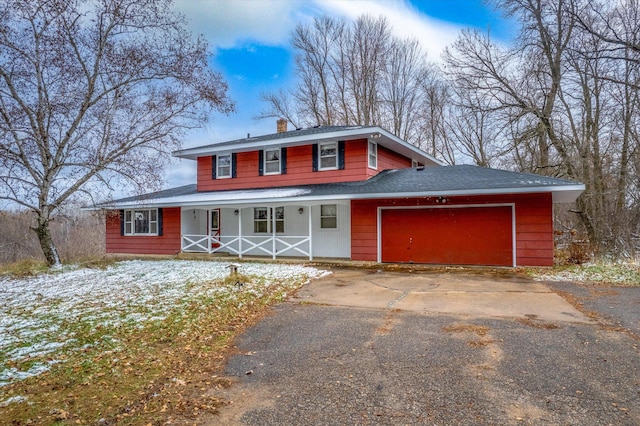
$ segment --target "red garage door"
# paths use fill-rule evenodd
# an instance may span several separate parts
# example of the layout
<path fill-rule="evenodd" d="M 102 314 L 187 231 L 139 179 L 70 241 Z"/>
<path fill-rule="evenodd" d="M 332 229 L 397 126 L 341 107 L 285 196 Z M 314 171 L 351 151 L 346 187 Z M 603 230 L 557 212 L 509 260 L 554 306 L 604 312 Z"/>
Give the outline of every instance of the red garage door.
<path fill-rule="evenodd" d="M 493 206 L 488 207 L 438 208 L 396 209 L 381 209 L 381 258 L 383 262 L 403 263 L 408 262 L 434 264 L 482 265 L 513 266 L 512 206 Z"/>

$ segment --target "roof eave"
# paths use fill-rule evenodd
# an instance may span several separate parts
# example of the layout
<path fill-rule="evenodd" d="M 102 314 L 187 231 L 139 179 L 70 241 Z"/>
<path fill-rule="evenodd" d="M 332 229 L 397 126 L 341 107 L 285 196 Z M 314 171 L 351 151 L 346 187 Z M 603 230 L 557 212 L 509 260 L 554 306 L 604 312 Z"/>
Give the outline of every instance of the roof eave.
<path fill-rule="evenodd" d="M 201 156 L 214 155 L 218 153 L 253 151 L 262 148 L 272 146 L 297 146 L 326 141 L 357 139 L 368 139 L 373 136 L 381 136 L 381 141 L 376 138 L 371 138 L 384 146 L 391 147 L 394 143 L 400 145 L 399 153 L 428 165 L 443 165 L 440 161 L 418 148 L 377 126 L 368 126 L 309 135 L 308 134 L 277 139 L 262 140 L 251 142 L 244 141 L 234 144 L 226 144 L 222 146 L 210 145 L 175 151 L 171 154 L 175 157 L 194 160 Z"/>
<path fill-rule="evenodd" d="M 161 199 L 156 202 L 150 201 L 137 203 L 131 202 L 85 208 L 87 210 L 111 210 L 137 208 L 193 207 L 215 204 L 221 206 L 249 205 L 300 202 L 306 202 L 336 200 L 354 200 L 396 198 L 417 198 L 447 196 L 469 196 L 492 195 L 511 194 L 552 193 L 553 203 L 571 203 L 584 191 L 585 186 L 581 184 L 572 184 L 574 185 L 541 186 L 518 188 L 496 188 L 469 190 L 455 190 L 408 192 L 383 193 L 345 194 L 313 195 L 305 195 L 286 197 L 252 198 L 245 199 L 213 200 L 209 201 L 203 200 L 179 200 Z"/>

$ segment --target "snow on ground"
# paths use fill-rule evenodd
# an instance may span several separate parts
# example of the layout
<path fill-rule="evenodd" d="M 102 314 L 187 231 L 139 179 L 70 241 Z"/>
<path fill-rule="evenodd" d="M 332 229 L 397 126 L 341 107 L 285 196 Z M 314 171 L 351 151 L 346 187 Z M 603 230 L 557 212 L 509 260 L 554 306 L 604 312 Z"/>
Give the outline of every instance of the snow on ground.
<path fill-rule="evenodd" d="M 539 281 L 549 281 L 568 282 L 591 283 L 622 285 L 640 285 L 640 265 L 634 264 L 611 264 L 607 265 L 591 264 L 585 264 L 558 271 L 550 271 L 547 273 L 539 273 L 534 276 L 534 280 Z"/>
<path fill-rule="evenodd" d="M 61 272 L 20 279 L 0 276 L 0 386 L 47 371 L 52 363 L 60 362 L 54 357 L 62 351 L 77 349 L 90 343 L 78 343 L 73 326 L 114 327 L 123 324 L 136 326 L 162 319 L 180 303 L 196 295 L 205 294 L 227 300 L 234 297 L 235 286 L 223 286 L 201 285 L 228 277 L 227 263 L 210 261 L 194 261 L 178 260 L 148 261 L 135 260 L 120 262 L 106 269 L 71 269 Z M 259 283 L 245 286 L 242 291 L 251 291 L 258 297 L 264 288 L 273 285 L 290 285 L 328 274 L 328 272 L 298 265 L 255 263 L 242 263 L 238 271 L 244 275 L 260 277 Z M 34 360 L 26 371 L 14 367 L 29 360 Z"/>

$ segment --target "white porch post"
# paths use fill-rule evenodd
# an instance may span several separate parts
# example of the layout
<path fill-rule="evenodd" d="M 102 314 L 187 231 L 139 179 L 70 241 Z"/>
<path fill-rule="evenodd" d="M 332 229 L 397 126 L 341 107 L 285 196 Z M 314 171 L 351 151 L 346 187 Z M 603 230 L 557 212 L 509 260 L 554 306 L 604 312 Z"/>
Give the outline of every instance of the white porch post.
<path fill-rule="evenodd" d="M 272 207 L 274 208 L 271 208 L 272 215 L 272 259 L 275 260 L 276 258 L 276 207 Z"/>
<path fill-rule="evenodd" d="M 312 214 L 312 207 L 310 204 L 308 207 L 308 223 L 309 245 L 309 261 L 313 260 L 313 251 L 312 246 L 313 242 L 312 233 L 313 235 L 313 230 L 312 223 L 313 225 Z"/>
<path fill-rule="evenodd" d="M 242 253 L 243 255 L 242 248 L 242 208 L 239 208 L 238 211 L 238 252 L 239 258 L 242 258 Z"/>
<path fill-rule="evenodd" d="M 184 215 L 185 209 L 182 205 L 180 208 L 180 233 L 181 251 L 183 251 L 185 246 L 185 224 Z"/>
<path fill-rule="evenodd" d="M 211 209 L 208 209 L 204 211 L 207 216 L 205 221 L 205 225 L 207 228 L 207 251 L 210 255 L 213 251 L 212 242 L 212 224 L 210 223 L 211 217 Z"/>

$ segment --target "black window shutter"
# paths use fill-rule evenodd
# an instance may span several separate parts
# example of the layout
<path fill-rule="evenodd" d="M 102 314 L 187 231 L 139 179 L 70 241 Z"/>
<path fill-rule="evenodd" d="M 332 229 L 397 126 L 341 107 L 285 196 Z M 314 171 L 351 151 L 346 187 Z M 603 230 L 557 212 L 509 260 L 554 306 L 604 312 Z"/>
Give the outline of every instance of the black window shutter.
<path fill-rule="evenodd" d="M 212 157 L 211 155 L 212 167 L 212 172 L 211 177 L 212 175 L 212 179 L 216 179 L 217 167 L 216 157 L 214 154 Z"/>
<path fill-rule="evenodd" d="M 163 234 L 163 210 L 162 208 L 158 208 L 157 214 L 157 218 L 158 224 L 157 222 L 158 230 L 158 236 L 162 236 Z"/>
<path fill-rule="evenodd" d="M 338 168 L 342 171 L 345 167 L 345 141 L 339 141 L 338 144 Z"/>
<path fill-rule="evenodd" d="M 235 178 L 237 174 L 237 153 L 232 153 L 231 158 L 232 178 Z"/>
<path fill-rule="evenodd" d="M 263 176 L 264 174 L 264 150 L 259 150 L 259 164 L 258 168 L 259 176 Z"/>
<path fill-rule="evenodd" d="M 318 171 L 318 144 L 313 144 L 312 147 L 312 171 L 314 172 Z"/>
<path fill-rule="evenodd" d="M 123 236 L 124 236 L 125 232 L 125 214 L 124 210 L 119 210 L 120 226 L 120 235 Z"/>
<path fill-rule="evenodd" d="M 286 174 L 287 170 L 287 148 L 281 148 L 280 160 L 281 162 L 281 174 Z"/>

